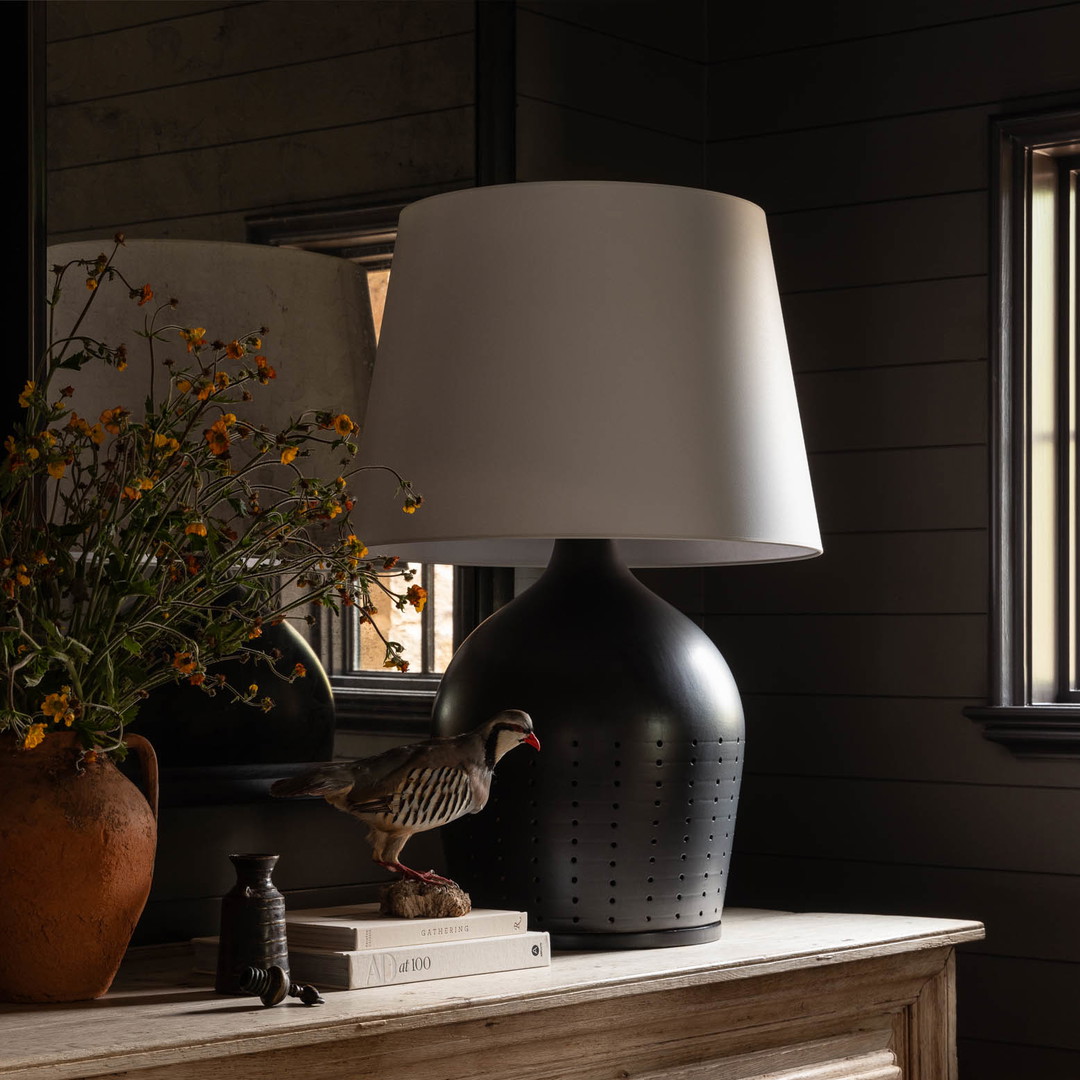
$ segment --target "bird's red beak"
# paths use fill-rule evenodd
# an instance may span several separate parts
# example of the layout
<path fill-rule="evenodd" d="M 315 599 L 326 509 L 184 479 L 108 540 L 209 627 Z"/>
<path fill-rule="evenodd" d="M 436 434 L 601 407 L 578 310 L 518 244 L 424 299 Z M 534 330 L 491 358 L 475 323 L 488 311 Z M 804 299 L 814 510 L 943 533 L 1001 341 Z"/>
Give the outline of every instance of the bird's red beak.
<path fill-rule="evenodd" d="M 529 732 L 523 741 L 526 744 L 531 746 L 538 751 L 540 750 L 540 743 L 535 733 Z"/>

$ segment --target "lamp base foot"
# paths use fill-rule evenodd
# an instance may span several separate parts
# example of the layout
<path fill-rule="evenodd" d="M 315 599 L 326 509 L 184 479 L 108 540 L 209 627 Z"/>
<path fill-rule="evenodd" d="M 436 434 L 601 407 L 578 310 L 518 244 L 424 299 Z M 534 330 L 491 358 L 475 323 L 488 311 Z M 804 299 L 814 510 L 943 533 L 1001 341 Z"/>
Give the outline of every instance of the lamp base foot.
<path fill-rule="evenodd" d="M 721 922 L 703 926 L 652 931 L 621 933 L 600 933 L 550 932 L 552 950 L 577 951 L 587 951 L 673 947 L 708 943 L 719 939 L 721 935 Z"/>

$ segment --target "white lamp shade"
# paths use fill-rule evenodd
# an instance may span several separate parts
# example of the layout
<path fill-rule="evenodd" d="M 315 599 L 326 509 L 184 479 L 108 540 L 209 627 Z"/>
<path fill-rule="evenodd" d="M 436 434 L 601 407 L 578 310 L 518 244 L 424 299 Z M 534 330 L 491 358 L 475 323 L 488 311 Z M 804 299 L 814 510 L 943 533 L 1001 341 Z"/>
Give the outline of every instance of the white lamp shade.
<path fill-rule="evenodd" d="M 262 348 L 277 377 L 265 387 L 254 387 L 254 400 L 235 411 L 249 421 L 278 430 L 306 410 L 320 408 L 347 413 L 356 423 L 363 419 L 375 356 L 375 341 L 366 274 L 361 268 L 341 258 L 272 246 L 193 240 L 130 240 L 117 251 L 113 263 L 134 288 L 150 283 L 155 297 L 140 309 L 120 282 L 105 282 L 79 332 L 114 345 L 126 343 L 131 360 L 123 373 L 92 360 L 81 372 L 64 373 L 64 380 L 76 388 L 70 407 L 93 423 L 104 409 L 120 405 L 140 409 L 149 386 L 146 342 L 137 336 L 146 314 L 173 297 L 181 301 L 175 310 L 163 312 L 157 323 L 206 328 L 206 340 L 227 340 L 268 327 Z M 84 273 L 72 266 L 63 278 L 63 295 L 56 311 L 55 333 L 67 333 L 87 297 Z M 113 241 L 77 241 L 49 247 L 47 254 L 49 267 L 112 252 Z M 190 362 L 181 339 L 174 333 L 156 349 L 159 358 L 172 357 L 180 369 Z M 310 459 L 304 471 L 318 475 L 337 475 L 339 454 L 321 453 Z M 160 397 L 165 390 L 159 367 L 154 391 Z"/>
<path fill-rule="evenodd" d="M 393 465 L 425 498 L 420 512 L 406 516 L 386 474 L 370 473 L 359 519 L 365 542 L 411 559 L 481 565 L 544 565 L 555 538 L 614 538 L 629 566 L 671 566 L 784 560 L 819 555 L 821 546 L 764 213 L 748 201 L 704 190 L 632 183 L 550 182 L 476 188 L 424 199 L 404 210 L 401 219 L 366 427 L 360 445 L 364 463 Z"/>

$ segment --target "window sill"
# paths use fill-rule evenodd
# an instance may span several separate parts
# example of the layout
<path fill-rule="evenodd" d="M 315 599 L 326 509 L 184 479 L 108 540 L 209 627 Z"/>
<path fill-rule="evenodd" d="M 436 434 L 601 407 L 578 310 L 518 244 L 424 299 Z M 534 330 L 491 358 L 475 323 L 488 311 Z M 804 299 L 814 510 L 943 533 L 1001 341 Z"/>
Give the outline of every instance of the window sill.
<path fill-rule="evenodd" d="M 1020 757 L 1080 757 L 1080 704 L 1037 704 L 1022 706 L 981 706 L 964 709 L 965 715 L 982 724 L 984 737 L 1006 746 Z"/>
<path fill-rule="evenodd" d="M 430 734 L 432 708 L 439 681 L 438 676 L 419 676 L 409 679 L 406 687 L 389 685 L 390 680 L 402 681 L 402 676 L 390 675 L 387 679 L 374 674 L 371 678 L 348 676 L 333 677 L 332 683 L 337 729 L 375 734 L 420 737 Z"/>

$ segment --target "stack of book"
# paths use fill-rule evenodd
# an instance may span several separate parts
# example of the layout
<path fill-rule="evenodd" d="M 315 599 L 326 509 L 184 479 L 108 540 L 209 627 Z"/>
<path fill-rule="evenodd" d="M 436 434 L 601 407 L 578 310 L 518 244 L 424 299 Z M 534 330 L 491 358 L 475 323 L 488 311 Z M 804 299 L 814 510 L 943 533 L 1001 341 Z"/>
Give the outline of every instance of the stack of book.
<path fill-rule="evenodd" d="M 458 918 L 403 918 L 379 915 L 378 903 L 360 905 L 293 911 L 286 915 L 290 976 L 294 982 L 311 983 L 322 989 L 352 989 L 551 965 L 548 933 L 528 930 L 525 912 L 478 908 Z M 218 940 L 213 936 L 193 939 L 196 971 L 213 973 L 216 969 Z"/>

